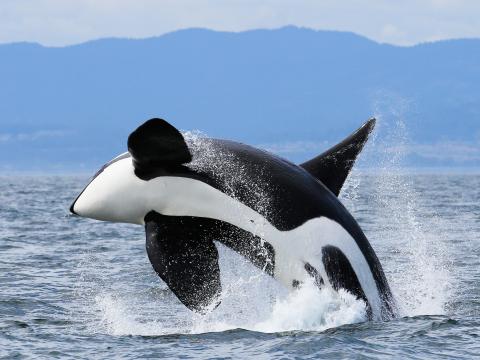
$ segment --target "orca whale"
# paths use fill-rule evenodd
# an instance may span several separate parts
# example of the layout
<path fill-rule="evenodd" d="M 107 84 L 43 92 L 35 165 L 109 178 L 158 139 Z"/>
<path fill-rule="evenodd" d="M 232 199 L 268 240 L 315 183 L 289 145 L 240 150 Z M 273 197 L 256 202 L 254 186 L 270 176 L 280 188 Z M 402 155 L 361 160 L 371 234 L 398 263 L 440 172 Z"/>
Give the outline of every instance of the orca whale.
<path fill-rule="evenodd" d="M 330 287 L 337 291 L 343 289 L 364 301 L 369 319 L 387 319 L 395 316 L 396 306 L 381 265 L 373 249 L 358 224 L 337 197 L 356 159 L 375 125 L 375 119 L 371 119 L 346 139 L 322 154 L 302 164 L 297 165 L 271 153 L 237 142 L 182 134 L 164 119 L 149 119 L 128 136 L 128 151 L 111 160 L 99 170 L 71 205 L 70 210 L 73 214 L 100 220 L 144 225 L 146 233 L 146 248 L 149 259 L 155 271 L 183 304 L 191 310 L 203 313 L 215 308 L 221 301 L 221 283 L 216 242 L 226 245 L 289 288 L 294 289 L 306 281 L 313 281 L 319 287 Z"/>

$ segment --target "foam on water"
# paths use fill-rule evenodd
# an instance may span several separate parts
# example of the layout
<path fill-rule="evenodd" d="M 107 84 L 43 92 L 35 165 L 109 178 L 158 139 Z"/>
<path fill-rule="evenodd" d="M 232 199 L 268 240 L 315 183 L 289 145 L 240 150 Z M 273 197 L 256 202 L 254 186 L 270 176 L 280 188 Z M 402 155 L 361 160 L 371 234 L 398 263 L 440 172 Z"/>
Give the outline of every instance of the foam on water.
<path fill-rule="evenodd" d="M 328 288 L 321 290 L 311 281 L 310 281 L 298 291 L 290 293 L 285 299 L 277 299 L 267 320 L 256 324 L 254 330 L 265 332 L 274 332 L 295 330 L 314 331 L 322 331 L 326 329 L 336 327 L 341 325 L 359 322 L 366 320 L 366 310 L 365 303 L 356 299 L 353 295 L 341 289 L 338 293 Z"/>
<path fill-rule="evenodd" d="M 319 290 L 311 283 L 304 284 L 300 290 L 291 293 L 240 256 L 221 244 L 216 244 L 220 254 L 221 281 L 223 286 L 222 304 L 204 317 L 188 311 L 164 288 L 159 293 L 140 293 L 124 284 L 120 289 L 93 283 L 79 285 L 91 287 L 90 291 L 84 292 L 93 301 L 87 302 L 88 311 L 92 314 L 91 326 L 100 331 L 115 335 L 163 335 L 167 334 L 216 332 L 239 328 L 270 333 L 295 330 L 321 330 L 366 320 L 365 304 L 344 291 L 337 293 L 328 289 Z M 399 307 L 401 317 L 430 314 L 444 314 L 453 292 L 447 250 L 438 239 L 441 235 L 434 230 L 440 220 L 434 213 L 419 221 L 418 212 L 422 211 L 415 191 L 409 178 L 399 173 L 408 137 L 398 107 L 382 104 L 377 111 L 378 126 L 374 141 L 369 144 L 363 156 L 375 164 L 375 177 L 369 177 L 368 172 L 354 171 L 342 193 L 342 200 L 355 216 L 368 219 L 368 215 L 380 222 L 369 225 L 376 230 L 366 232 L 383 265 Z M 227 171 L 235 175 L 235 181 L 229 185 L 233 196 L 237 185 L 248 180 L 245 170 L 236 165 L 236 159 L 227 157 Z M 358 187 L 365 178 L 377 182 L 373 194 L 359 194 Z M 211 150 L 198 155 L 196 164 L 204 169 L 217 154 Z M 269 202 L 264 196 L 265 184 L 252 184 L 252 194 L 267 206 Z M 191 146 L 205 140 L 197 134 L 187 133 L 186 138 Z M 145 286 L 155 287 L 160 281 L 152 271 L 147 277 Z M 369 209 L 356 208 L 356 200 L 363 196 L 368 196 Z M 215 167 L 213 161 L 205 168 L 215 176 L 226 169 Z"/>

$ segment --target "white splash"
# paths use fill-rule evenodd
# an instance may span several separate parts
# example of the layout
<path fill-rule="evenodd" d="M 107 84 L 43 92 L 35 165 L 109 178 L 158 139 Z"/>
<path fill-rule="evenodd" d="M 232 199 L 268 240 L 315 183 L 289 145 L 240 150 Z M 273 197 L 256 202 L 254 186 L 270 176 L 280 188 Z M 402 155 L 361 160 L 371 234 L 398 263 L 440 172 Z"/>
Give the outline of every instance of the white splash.
<path fill-rule="evenodd" d="M 405 150 L 409 148 L 409 135 L 404 119 L 411 104 L 406 100 L 390 94 L 382 94 L 375 105 L 375 116 L 377 120 L 375 135 L 362 154 L 362 160 L 375 166 L 366 171 L 361 171 L 356 168 L 351 175 L 342 193 L 342 198 L 354 215 L 365 212 L 369 222 L 368 227 L 374 229 L 366 234 L 380 258 L 398 305 L 401 316 L 432 315 L 445 314 L 449 302 L 453 295 L 451 267 L 449 262 L 448 249 L 444 240 L 445 236 L 438 229 L 446 227 L 440 225 L 442 219 L 426 210 L 422 200 L 422 195 L 415 187 L 415 177 L 403 171 L 403 162 L 408 154 Z M 370 182 L 370 194 L 358 194 L 362 181 Z M 368 209 L 362 209 L 358 207 L 359 200 L 362 196 L 367 198 Z"/>
<path fill-rule="evenodd" d="M 270 314 L 268 319 L 255 325 L 253 330 L 270 333 L 282 331 L 302 330 L 305 331 L 321 331 L 347 324 L 361 322 L 366 320 L 366 308 L 364 302 L 356 299 L 354 296 L 345 291 L 341 290 L 338 293 L 329 288 L 325 288 L 321 290 L 312 282 L 308 282 L 302 286 L 301 290 L 290 293 L 286 299 L 277 299 Z"/>

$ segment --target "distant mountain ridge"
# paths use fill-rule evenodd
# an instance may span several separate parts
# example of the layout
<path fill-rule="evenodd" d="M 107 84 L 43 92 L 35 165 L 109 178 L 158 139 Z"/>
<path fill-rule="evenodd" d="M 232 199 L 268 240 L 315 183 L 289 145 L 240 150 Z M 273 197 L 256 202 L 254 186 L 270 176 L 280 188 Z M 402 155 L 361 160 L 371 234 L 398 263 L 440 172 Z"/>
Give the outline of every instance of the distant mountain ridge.
<path fill-rule="evenodd" d="M 480 166 L 480 39 L 450 40 L 405 47 L 380 44 L 352 33 L 286 27 L 275 30 L 256 30 L 238 33 L 218 32 L 202 29 L 183 30 L 144 40 L 104 39 L 67 47 L 53 48 L 27 43 L 0 45 L 0 169 L 61 169 L 66 170 L 91 169 L 126 149 L 126 136 L 141 122 L 152 117 L 163 117 L 181 129 L 199 129 L 210 136 L 228 138 L 253 144 L 261 144 L 274 150 L 293 143 L 298 145 L 295 151 L 281 153 L 295 161 L 304 159 L 351 132 L 372 115 L 379 115 L 387 128 L 401 121 L 416 152 L 407 151 L 409 166 Z M 436 145 L 467 156 L 434 156 Z"/>

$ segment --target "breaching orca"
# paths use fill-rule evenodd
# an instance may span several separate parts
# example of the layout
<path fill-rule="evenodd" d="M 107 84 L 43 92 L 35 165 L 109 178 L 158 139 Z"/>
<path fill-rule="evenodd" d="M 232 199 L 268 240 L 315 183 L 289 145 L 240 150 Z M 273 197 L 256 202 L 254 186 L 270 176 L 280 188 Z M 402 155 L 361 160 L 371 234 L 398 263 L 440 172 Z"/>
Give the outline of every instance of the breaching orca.
<path fill-rule="evenodd" d="M 221 287 L 217 250 L 214 241 L 222 243 L 250 260 L 254 265 L 292 289 L 311 278 L 320 287 L 342 288 L 365 302 L 369 317 L 375 319 L 390 318 L 395 315 L 395 307 L 391 292 L 378 258 L 359 226 L 337 197 L 348 174 L 375 124 L 375 119 L 370 120 L 338 145 L 309 161 L 298 165 L 262 150 L 232 141 L 182 135 L 177 129 L 162 119 L 150 119 L 131 133 L 128 139 L 128 152 L 118 156 L 101 168 L 69 208 L 73 214 L 100 220 L 141 224 L 145 226 L 147 254 L 156 272 L 185 306 L 192 310 L 202 313 L 220 303 Z"/>

